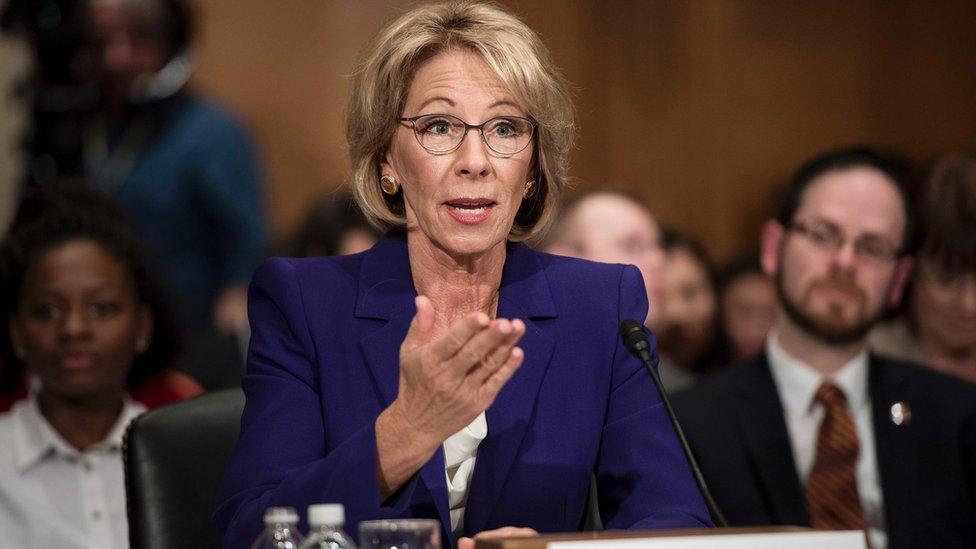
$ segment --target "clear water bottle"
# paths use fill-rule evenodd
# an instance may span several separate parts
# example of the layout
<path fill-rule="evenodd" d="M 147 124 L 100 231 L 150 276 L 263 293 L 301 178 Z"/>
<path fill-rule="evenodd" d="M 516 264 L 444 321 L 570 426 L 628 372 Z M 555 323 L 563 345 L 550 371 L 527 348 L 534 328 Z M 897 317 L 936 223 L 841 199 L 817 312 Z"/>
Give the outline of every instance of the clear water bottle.
<path fill-rule="evenodd" d="M 340 504 L 319 504 L 308 507 L 308 521 L 310 525 L 309 535 L 301 545 L 299 549 L 355 549 L 356 545 L 342 529 L 344 522 L 344 507 Z"/>
<path fill-rule="evenodd" d="M 251 546 L 251 549 L 298 549 L 303 537 L 297 528 L 299 518 L 295 509 L 291 507 L 272 507 L 267 509 L 264 516 L 265 530 L 255 541 Z"/>

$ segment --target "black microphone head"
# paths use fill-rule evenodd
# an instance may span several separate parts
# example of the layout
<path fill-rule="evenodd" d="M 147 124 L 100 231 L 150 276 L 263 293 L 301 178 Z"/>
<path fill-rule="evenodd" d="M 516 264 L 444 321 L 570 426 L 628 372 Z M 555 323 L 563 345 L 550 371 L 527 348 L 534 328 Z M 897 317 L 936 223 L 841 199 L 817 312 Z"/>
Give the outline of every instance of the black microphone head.
<path fill-rule="evenodd" d="M 624 343 L 627 348 L 636 354 L 649 348 L 649 344 L 645 333 L 642 324 L 632 319 L 627 319 L 622 321 L 619 327 L 620 334 Z"/>

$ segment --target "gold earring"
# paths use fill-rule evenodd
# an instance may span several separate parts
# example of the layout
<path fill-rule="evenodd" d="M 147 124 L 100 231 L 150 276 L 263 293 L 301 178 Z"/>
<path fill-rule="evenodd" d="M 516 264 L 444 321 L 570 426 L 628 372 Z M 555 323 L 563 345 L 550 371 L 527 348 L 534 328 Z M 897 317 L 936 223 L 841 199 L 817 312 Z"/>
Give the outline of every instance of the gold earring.
<path fill-rule="evenodd" d="M 524 199 L 529 199 L 535 194 L 536 190 L 536 181 L 533 180 L 526 183 L 524 189 L 523 195 Z"/>
<path fill-rule="evenodd" d="M 399 190 L 399 185 L 395 178 L 391 176 L 387 175 L 383 175 L 380 179 L 380 185 L 383 192 L 388 195 L 396 195 Z"/>

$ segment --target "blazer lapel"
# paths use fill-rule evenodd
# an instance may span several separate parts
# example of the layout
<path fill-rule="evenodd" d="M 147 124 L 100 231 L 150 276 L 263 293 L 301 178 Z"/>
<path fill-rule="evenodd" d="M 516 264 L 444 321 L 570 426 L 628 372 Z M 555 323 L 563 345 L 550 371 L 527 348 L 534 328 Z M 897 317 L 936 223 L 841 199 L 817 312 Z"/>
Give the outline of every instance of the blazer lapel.
<path fill-rule="evenodd" d="M 523 245 L 513 244 L 509 248 L 501 285 L 498 312 L 500 318 L 521 318 L 526 324 L 526 333 L 518 345 L 525 351 L 525 359 L 521 367 L 500 392 L 492 406 L 486 412 L 488 435 L 479 446 L 465 513 L 464 528 L 466 534 L 471 535 L 485 529 L 491 516 L 491 512 L 501 493 L 509 471 L 515 462 L 523 440 L 531 423 L 537 397 L 542 381 L 549 366 L 555 343 L 539 326 L 547 319 L 555 317 L 556 313 L 547 282 L 536 254 Z"/>
<path fill-rule="evenodd" d="M 891 420 L 891 409 L 897 402 L 910 407 L 913 403 L 910 392 L 910 386 L 900 369 L 887 367 L 880 358 L 871 357 L 869 369 L 869 391 L 871 398 L 877 462 L 879 469 L 888 535 L 888 539 L 911 539 L 910 526 L 914 519 L 910 505 L 912 501 L 911 480 L 917 478 L 918 457 L 917 440 L 917 431 L 913 422 L 908 421 L 898 425 Z"/>
<path fill-rule="evenodd" d="M 765 499 L 768 503 L 772 515 L 770 519 L 779 524 L 809 525 L 809 517 L 805 505 L 803 493 L 798 479 L 783 409 L 764 353 L 752 361 L 750 368 L 744 369 L 742 378 L 736 389 L 739 405 L 736 411 L 740 415 L 738 423 L 741 430 Z"/>
<path fill-rule="evenodd" d="M 397 396 L 399 377 L 399 349 L 416 309 L 414 301 L 416 291 L 413 285 L 405 239 L 394 236 L 387 236 L 382 239 L 364 256 L 361 268 L 359 290 L 355 313 L 356 317 L 385 321 L 384 325 L 369 333 L 360 340 L 359 345 L 384 408 L 390 405 Z M 441 521 L 446 531 L 450 532 L 450 520 L 443 451 L 440 447 L 419 472 L 420 478 L 432 495 Z"/>
<path fill-rule="evenodd" d="M 386 322 L 381 327 L 369 333 L 360 340 L 359 345 L 368 365 L 376 388 L 382 399 L 384 407 L 389 405 L 396 397 L 398 390 L 398 369 L 399 349 L 415 310 L 414 299 L 416 295 L 412 280 L 405 239 L 388 236 L 383 238 L 364 255 L 360 273 L 359 290 L 355 312 L 355 317 L 373 319 Z"/>

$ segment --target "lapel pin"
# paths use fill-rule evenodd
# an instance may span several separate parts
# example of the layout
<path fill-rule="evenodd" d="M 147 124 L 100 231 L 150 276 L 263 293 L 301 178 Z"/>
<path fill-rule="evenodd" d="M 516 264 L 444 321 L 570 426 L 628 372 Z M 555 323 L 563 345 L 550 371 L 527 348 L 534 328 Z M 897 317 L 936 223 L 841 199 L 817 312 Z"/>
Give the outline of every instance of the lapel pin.
<path fill-rule="evenodd" d="M 895 402 L 890 409 L 890 418 L 893 423 L 898 426 L 906 425 L 911 422 L 912 414 L 910 408 L 906 403 L 900 402 Z"/>

